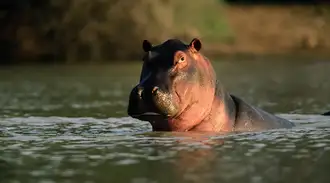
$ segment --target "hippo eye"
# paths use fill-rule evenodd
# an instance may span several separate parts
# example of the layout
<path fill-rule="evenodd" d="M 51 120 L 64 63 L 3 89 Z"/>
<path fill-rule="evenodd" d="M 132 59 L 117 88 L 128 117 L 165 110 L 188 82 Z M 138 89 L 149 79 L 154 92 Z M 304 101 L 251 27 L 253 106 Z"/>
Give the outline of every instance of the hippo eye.
<path fill-rule="evenodd" d="M 181 63 L 179 62 L 184 62 L 185 61 L 185 57 L 183 56 L 181 56 L 178 62 Z"/>
<path fill-rule="evenodd" d="M 178 51 L 175 53 L 174 60 L 174 65 L 178 65 L 178 68 L 182 68 L 186 66 L 187 64 L 187 55 L 182 51 Z"/>

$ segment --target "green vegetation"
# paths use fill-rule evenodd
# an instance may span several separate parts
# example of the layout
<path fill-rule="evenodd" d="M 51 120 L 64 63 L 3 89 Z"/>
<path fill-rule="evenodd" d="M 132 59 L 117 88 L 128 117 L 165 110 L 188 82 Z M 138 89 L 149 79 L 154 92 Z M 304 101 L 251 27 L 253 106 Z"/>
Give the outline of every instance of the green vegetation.
<path fill-rule="evenodd" d="M 156 44 L 170 38 L 178 38 L 188 42 L 194 37 L 201 38 L 205 46 L 203 47 L 207 54 L 217 56 L 222 54 L 237 55 L 283 54 L 311 53 L 315 55 L 321 52 L 327 53 L 330 46 L 329 6 L 308 6 L 230 5 L 226 4 L 224 0 L 137 0 L 133 1 L 115 0 L 5 0 L 0 2 L 0 23 L 2 27 L 0 31 L 0 64 L 6 63 L 13 64 L 40 62 L 53 63 L 100 62 L 118 60 L 139 60 L 141 56 L 141 44 L 143 40 L 147 39 Z"/>
<path fill-rule="evenodd" d="M 91 60 L 95 61 L 121 59 L 134 59 L 139 58 L 141 51 L 141 43 L 143 39 L 148 39 L 156 43 L 162 42 L 170 37 L 180 38 L 189 41 L 194 37 L 199 37 L 208 41 L 222 41 L 231 36 L 222 11 L 221 10 L 221 3 L 217 0 L 190 1 L 186 0 L 177 1 L 175 0 L 141 0 L 131 1 L 109 0 L 96 0 L 92 1 L 88 0 L 46 0 L 41 4 L 35 5 L 21 11 L 19 15 L 15 15 L 19 21 L 14 25 L 8 23 L 7 27 L 15 27 L 18 31 L 10 33 L 12 38 L 9 42 L 16 42 L 15 47 L 12 47 L 12 55 L 8 59 L 14 59 L 18 61 L 33 60 L 62 60 L 66 62 L 86 61 Z M 7 18 L 10 19 L 10 11 Z"/>

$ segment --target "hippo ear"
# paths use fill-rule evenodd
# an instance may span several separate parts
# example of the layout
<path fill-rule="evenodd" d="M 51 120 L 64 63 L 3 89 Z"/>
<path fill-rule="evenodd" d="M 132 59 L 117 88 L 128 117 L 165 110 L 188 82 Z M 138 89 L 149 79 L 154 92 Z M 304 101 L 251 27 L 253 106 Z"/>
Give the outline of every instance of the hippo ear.
<path fill-rule="evenodd" d="M 146 52 L 150 51 L 152 47 L 152 45 L 148 40 L 144 40 L 143 43 L 143 50 Z"/>
<path fill-rule="evenodd" d="M 189 45 L 189 47 L 193 48 L 197 51 L 200 51 L 202 46 L 201 42 L 198 38 L 194 38 Z"/>

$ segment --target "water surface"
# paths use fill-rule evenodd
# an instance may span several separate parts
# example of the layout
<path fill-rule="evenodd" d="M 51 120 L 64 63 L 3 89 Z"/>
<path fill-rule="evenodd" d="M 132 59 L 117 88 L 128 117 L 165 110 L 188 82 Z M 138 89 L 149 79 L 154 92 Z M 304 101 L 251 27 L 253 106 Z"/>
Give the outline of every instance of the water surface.
<path fill-rule="evenodd" d="M 128 94 L 132 86 L 137 82 L 141 63 L 94 66 L 68 66 L 8 67 L 0 68 L 0 151 L 0 182 L 70 182 L 74 183 L 111 182 L 151 183 L 162 182 L 221 182 L 242 183 L 251 182 L 256 183 L 287 182 L 326 183 L 330 181 L 330 176 L 327 169 L 330 165 L 330 118 L 318 115 L 330 108 L 330 83 L 329 79 L 330 62 L 313 61 L 315 62 L 268 61 L 260 59 L 262 61 L 226 61 L 214 63 L 219 78 L 228 90 L 250 103 L 295 122 L 298 126 L 293 129 L 283 129 L 259 132 L 235 134 L 161 133 L 152 132 L 148 123 L 127 117 L 126 111 Z"/>

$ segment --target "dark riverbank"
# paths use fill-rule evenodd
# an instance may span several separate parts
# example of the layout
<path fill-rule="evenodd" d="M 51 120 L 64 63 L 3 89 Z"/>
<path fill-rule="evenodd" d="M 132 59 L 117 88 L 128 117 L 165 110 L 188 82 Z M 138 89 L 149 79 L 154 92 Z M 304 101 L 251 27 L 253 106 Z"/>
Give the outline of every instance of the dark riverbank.
<path fill-rule="evenodd" d="M 82 0 L 62 1 L 32 1 L 24 0 L 25 4 L 14 1 L 2 2 L 0 40 L 0 64 L 55 63 L 92 63 L 113 62 L 127 60 L 139 60 L 141 56 L 141 43 L 143 39 L 148 39 L 156 44 L 172 37 L 180 38 L 188 42 L 194 37 L 199 37 L 204 43 L 203 47 L 205 54 L 211 57 L 239 58 L 268 57 L 299 56 L 305 59 L 330 58 L 328 50 L 330 46 L 330 23 L 330 6 L 324 5 L 253 5 L 228 4 L 220 1 L 212 0 L 201 1 L 196 0 L 192 3 L 187 1 L 179 1 L 170 0 L 166 2 L 159 0 L 120 1 L 116 0 L 104 1 L 99 0 L 93 1 Z"/>

